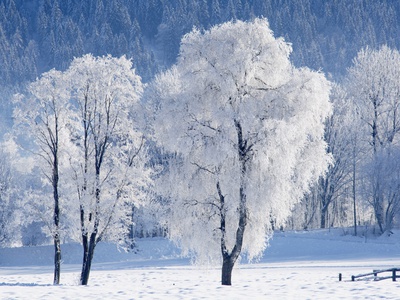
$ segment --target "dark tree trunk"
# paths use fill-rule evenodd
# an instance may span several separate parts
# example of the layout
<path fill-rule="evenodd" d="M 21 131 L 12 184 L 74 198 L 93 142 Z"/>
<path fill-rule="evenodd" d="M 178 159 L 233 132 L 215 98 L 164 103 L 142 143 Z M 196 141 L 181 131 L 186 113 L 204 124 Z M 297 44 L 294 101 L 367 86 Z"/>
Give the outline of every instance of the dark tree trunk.
<path fill-rule="evenodd" d="M 54 237 L 54 246 L 55 250 L 54 263 L 54 280 L 53 282 L 55 285 L 60 283 L 61 262 L 61 247 L 60 238 L 58 232 L 57 232 Z"/>
<path fill-rule="evenodd" d="M 82 268 L 80 280 L 80 284 L 82 285 L 86 285 L 88 284 L 91 267 L 94 251 L 96 244 L 96 235 L 92 233 L 90 240 L 88 241 L 86 237 L 86 241 L 83 244 L 84 251 L 83 258 Z"/>
<path fill-rule="evenodd" d="M 57 151 L 58 149 L 56 145 L 53 152 L 54 153 L 53 162 L 53 175 L 52 177 L 53 191 L 54 207 L 53 218 L 55 230 L 53 238 L 54 242 L 55 253 L 54 258 L 54 277 L 53 284 L 60 284 L 61 260 L 61 245 L 59 229 L 60 225 L 60 214 L 59 201 L 58 184 L 59 180 L 58 163 L 58 153 Z M 56 129 L 56 137 L 58 142 L 58 132 Z"/>
<path fill-rule="evenodd" d="M 222 276 L 221 281 L 222 285 L 231 285 L 232 283 L 231 279 L 232 277 L 232 272 L 234 265 L 235 262 L 233 261 L 232 256 L 227 256 L 227 257 L 223 259 L 222 272 Z"/>
<path fill-rule="evenodd" d="M 224 241 L 225 233 L 221 240 L 221 247 L 223 260 L 222 271 L 221 281 L 222 285 L 231 285 L 232 271 L 235 263 L 241 252 L 242 246 L 243 245 L 244 231 L 246 226 L 247 218 L 247 209 L 240 212 L 238 228 L 237 228 L 235 245 L 230 253 L 226 247 L 225 240 Z M 225 224 L 225 219 L 223 221 Z"/>
<path fill-rule="evenodd" d="M 352 183 L 353 209 L 354 228 L 354 235 L 357 236 L 357 220 L 356 201 L 356 152 L 354 147 L 353 150 L 353 169 Z"/>
<path fill-rule="evenodd" d="M 90 239 L 88 239 L 88 233 L 84 230 L 82 236 L 82 240 L 84 251 L 83 257 L 82 270 L 80 280 L 80 285 L 86 285 L 88 284 L 91 267 L 92 261 L 94 255 L 94 251 L 97 244 L 101 239 L 100 237 L 97 237 L 98 233 L 99 223 L 99 215 L 100 195 L 100 191 L 98 187 L 96 190 L 96 210 L 94 214 L 94 220 L 93 231 L 90 235 Z M 84 209 L 85 208 L 81 207 L 81 220 L 85 219 L 84 218 Z M 93 217 L 90 213 L 89 215 L 89 220 Z"/>

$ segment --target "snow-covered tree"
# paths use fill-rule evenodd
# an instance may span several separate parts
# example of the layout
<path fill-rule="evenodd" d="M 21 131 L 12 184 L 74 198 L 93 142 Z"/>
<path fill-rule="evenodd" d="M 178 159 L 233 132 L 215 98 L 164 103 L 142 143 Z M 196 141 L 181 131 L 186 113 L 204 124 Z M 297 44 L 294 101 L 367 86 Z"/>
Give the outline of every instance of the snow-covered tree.
<path fill-rule="evenodd" d="M 342 87 L 336 84 L 332 87 L 331 100 L 334 107 L 332 116 L 327 119 L 325 129 L 325 140 L 328 145 L 328 152 L 333 156 L 335 163 L 329 166 L 328 171 L 325 177 L 320 178 L 316 191 L 320 206 L 320 228 L 326 228 L 328 224 L 328 213 L 330 205 L 338 201 L 345 201 L 347 196 L 346 191 L 350 186 L 352 173 L 353 153 L 353 140 L 355 137 L 356 121 L 354 117 L 354 109 Z"/>
<path fill-rule="evenodd" d="M 0 144 L 0 247 L 9 245 L 15 241 L 16 237 L 16 231 L 17 225 L 15 219 L 16 215 L 15 213 L 17 206 L 17 202 L 13 197 L 13 190 L 14 188 L 13 183 L 12 168 L 10 160 L 10 156 L 4 148 L 4 144 Z"/>
<path fill-rule="evenodd" d="M 60 280 L 61 258 L 60 219 L 59 167 L 60 154 L 61 150 L 61 132 L 65 127 L 68 105 L 68 98 L 66 93 L 65 84 L 62 73 L 56 70 L 52 70 L 44 74 L 41 78 L 32 83 L 29 88 L 30 96 L 26 97 L 16 97 L 16 108 L 14 112 L 15 125 L 14 126 L 18 135 L 24 135 L 25 140 L 30 140 L 33 144 L 32 151 L 37 158 L 41 169 L 43 179 L 48 181 L 52 188 L 53 210 L 53 220 L 50 231 L 52 232 L 55 250 L 55 257 L 54 284 L 59 284 Z"/>
<path fill-rule="evenodd" d="M 193 253 L 196 262 L 222 260 L 222 285 L 230 285 L 233 266 L 243 251 L 250 260 L 260 256 L 272 234 L 272 223 L 277 226 L 284 224 L 294 204 L 300 200 L 311 184 L 324 174 L 330 161 L 324 138 L 324 120 L 332 114 L 329 99 L 330 85 L 322 74 L 305 68 L 297 69 L 290 62 L 291 47 L 281 38 L 275 38 L 266 19 L 256 19 L 252 22 L 228 22 L 204 32 L 195 29 L 182 39 L 178 62 L 169 70 L 157 77 L 152 88 L 157 110 L 154 119 L 155 138 L 165 150 L 174 154 L 175 159 L 168 162 L 168 174 L 158 186 L 169 202 L 167 208 L 169 235 L 188 253 Z"/>
<path fill-rule="evenodd" d="M 392 159 L 395 165 L 398 158 L 395 157 L 399 143 L 400 123 L 400 85 L 399 81 L 400 75 L 400 52 L 383 45 L 378 51 L 367 48 L 360 51 L 354 61 L 353 65 L 349 70 L 347 85 L 348 92 L 357 108 L 362 124 L 359 129 L 360 135 L 363 134 L 363 138 L 369 145 L 369 151 L 365 157 L 365 175 L 364 182 L 369 181 L 367 192 L 367 198 L 374 210 L 377 223 L 382 233 L 391 229 L 394 215 L 386 210 L 393 208 L 390 198 L 393 192 L 393 186 L 390 187 L 390 192 L 385 190 L 388 186 L 386 180 L 391 180 L 381 172 L 381 164 L 391 164 L 386 161 Z M 389 173 L 395 176 L 397 174 Z"/>
<path fill-rule="evenodd" d="M 144 189 L 149 183 L 149 171 L 144 167 L 145 163 L 144 138 L 140 131 L 140 108 L 139 99 L 143 89 L 141 80 L 132 67 L 132 62 L 124 57 L 116 58 L 110 56 L 95 58 L 91 54 L 75 59 L 67 70 L 63 72 L 52 70 L 30 85 L 30 97 L 16 97 L 16 108 L 14 112 L 16 135 L 28 150 L 37 156 L 35 167 L 42 170 L 42 184 L 36 184 L 27 194 L 31 196 L 30 206 L 40 213 L 38 218 L 31 221 L 48 223 L 51 217 L 53 221 L 50 231 L 54 239 L 56 254 L 55 283 L 59 283 L 61 255 L 60 240 L 60 227 L 64 231 L 64 238 L 80 240 L 83 246 L 83 262 L 80 282 L 85 286 L 88 282 L 92 260 L 97 243 L 103 240 L 119 241 L 129 228 L 133 203 L 139 205 L 144 196 Z M 43 199 L 50 198 L 50 193 L 54 203 L 53 216 L 49 217 L 49 204 Z"/>
<path fill-rule="evenodd" d="M 16 246 L 37 243 L 42 244 L 49 241 L 49 237 L 53 238 L 54 228 L 54 204 L 53 195 L 51 191 L 50 182 L 43 172 L 47 166 L 41 170 L 37 165 L 44 165 L 42 160 L 34 153 L 33 154 L 26 151 L 21 151 L 21 145 L 16 142 L 16 136 L 14 131 L 5 135 L 0 145 L 0 159 L 1 163 L 0 174 L 0 178 L 3 189 L 1 193 L 1 211 L 2 209 L 1 221 L 4 225 L 5 238 L 0 245 L 5 246 Z M 25 229 L 36 227 L 32 223 L 36 220 L 40 220 L 37 224 L 40 224 L 39 230 L 33 230 L 29 232 Z M 31 190 L 33 186 L 38 187 L 42 190 L 41 197 L 37 198 L 38 192 Z M 39 206 L 48 208 L 44 218 L 43 211 L 38 210 Z M 38 205 L 33 205 L 33 199 L 36 199 Z M 48 221 L 45 223 L 40 221 L 44 219 Z M 38 236 L 43 237 L 38 240 Z M 36 172 L 32 171 L 34 167 Z"/>
<path fill-rule="evenodd" d="M 98 243 L 105 239 L 117 240 L 121 238 L 121 231 L 126 230 L 134 203 L 138 203 L 142 198 L 143 189 L 149 182 L 149 172 L 145 169 L 144 152 L 144 138 L 139 129 L 140 125 L 138 121 L 140 112 L 139 100 L 143 89 L 140 77 L 135 72 L 132 68 L 132 62 L 124 57 L 116 58 L 109 56 L 96 58 L 89 54 L 74 60 L 64 76 L 68 77 L 68 91 L 74 107 L 70 113 L 70 120 L 67 126 L 71 139 L 68 149 L 72 183 L 70 191 L 76 191 L 69 196 L 78 199 L 79 206 L 77 223 L 80 224 L 81 239 L 84 251 L 82 271 L 80 281 L 81 285 L 87 285 L 95 248 Z"/>

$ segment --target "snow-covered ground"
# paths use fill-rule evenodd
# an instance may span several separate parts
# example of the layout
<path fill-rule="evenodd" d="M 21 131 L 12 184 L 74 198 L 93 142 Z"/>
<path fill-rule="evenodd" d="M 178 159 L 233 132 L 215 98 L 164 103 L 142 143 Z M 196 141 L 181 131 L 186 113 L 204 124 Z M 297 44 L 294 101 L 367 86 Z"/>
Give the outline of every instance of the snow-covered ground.
<path fill-rule="evenodd" d="M 40 247 L 0 249 L 0 299 L 199 299 L 400 299 L 400 278 L 397 283 L 390 280 L 375 281 L 368 279 L 353 282 L 349 281 L 352 275 L 370 272 L 374 269 L 400 267 L 400 230 L 390 236 L 362 238 L 344 234 L 344 229 L 303 232 L 277 232 L 260 262 L 251 264 L 242 263 L 235 268 L 233 274 L 233 287 L 220 286 L 220 269 L 216 267 L 199 267 L 190 265 L 189 259 L 179 257 L 179 251 L 169 242 L 160 238 L 139 240 L 138 245 L 140 250 L 138 254 L 119 252 L 114 245 L 99 244 L 95 254 L 94 264 L 88 286 L 78 286 L 81 250 L 79 245 L 63 245 L 62 285 L 52 286 L 52 246 Z M 338 273 L 343 273 L 343 282 L 338 281 Z"/>

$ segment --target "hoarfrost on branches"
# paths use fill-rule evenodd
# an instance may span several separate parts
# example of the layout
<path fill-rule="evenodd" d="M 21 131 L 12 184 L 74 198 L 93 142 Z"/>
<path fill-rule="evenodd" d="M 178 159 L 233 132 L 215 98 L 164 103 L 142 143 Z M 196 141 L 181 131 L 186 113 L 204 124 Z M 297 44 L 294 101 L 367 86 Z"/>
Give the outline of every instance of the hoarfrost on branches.
<path fill-rule="evenodd" d="M 398 185 L 392 183 L 398 180 L 398 173 L 391 168 L 397 166 L 399 161 L 398 152 L 400 125 L 399 119 L 400 107 L 400 86 L 399 82 L 400 72 L 400 51 L 383 46 L 377 50 L 367 48 L 360 50 L 350 69 L 347 78 L 347 88 L 352 101 L 357 108 L 361 124 L 359 132 L 368 147 L 363 160 L 363 192 L 363 196 L 370 204 L 373 209 L 377 223 L 382 233 L 391 231 L 395 215 L 400 211 L 400 193 Z"/>
<path fill-rule="evenodd" d="M 59 284 L 60 280 L 61 258 L 60 215 L 60 162 L 64 148 L 65 132 L 65 125 L 67 121 L 69 101 L 65 84 L 63 73 L 55 70 L 51 70 L 43 75 L 29 86 L 30 96 L 25 99 L 24 97 L 16 97 L 15 99 L 17 106 L 13 113 L 16 120 L 14 127 L 17 135 L 23 135 L 32 141 L 34 148 L 33 152 L 38 160 L 38 165 L 42 173 L 42 180 L 44 180 L 46 186 L 52 186 L 49 190 L 43 189 L 45 192 L 40 191 L 46 200 L 46 194 L 52 194 L 52 202 L 51 209 L 46 207 L 45 211 L 53 210 L 52 218 L 45 218 L 54 241 L 55 251 L 55 259 L 54 284 Z M 33 200 L 37 194 L 27 196 Z"/>
<path fill-rule="evenodd" d="M 24 135 L 26 142 L 39 159 L 37 167 L 42 170 L 43 192 L 32 196 L 32 205 L 43 212 L 44 220 L 50 224 L 48 214 L 51 206 L 40 203 L 39 198 L 48 199 L 51 193 L 47 186 L 53 187 L 54 203 L 54 223 L 49 230 L 59 239 L 60 228 L 64 229 L 63 233 L 64 237 L 82 242 L 84 254 L 81 283 L 87 284 L 95 246 L 102 240 L 120 241 L 127 232 L 132 220 L 132 206 L 141 204 L 145 197 L 146 190 L 151 183 L 149 168 L 145 167 L 146 161 L 145 140 L 138 120 L 142 120 L 141 115 L 140 97 L 143 90 L 141 79 L 132 68 L 132 62 L 124 57 L 114 58 L 110 56 L 94 57 L 90 54 L 75 59 L 67 70 L 63 72 L 51 70 L 30 85 L 31 97 L 16 97 L 17 107 L 14 112 L 16 122 L 17 136 Z"/>
<path fill-rule="evenodd" d="M 67 126 L 70 135 L 69 156 L 71 191 L 75 191 L 71 196 L 78 200 L 79 211 L 76 215 L 76 224 L 80 224 L 80 233 L 84 251 L 84 257 L 80 282 L 85 286 L 88 281 L 95 245 L 106 238 L 115 241 L 121 239 L 121 234 L 126 231 L 131 220 L 132 205 L 139 205 L 144 198 L 144 190 L 150 182 L 150 172 L 145 166 L 144 138 L 137 120 L 140 113 L 140 105 L 139 100 L 143 90 L 141 80 L 132 68 L 132 62 L 124 57 L 114 58 L 110 56 L 102 57 L 94 57 L 90 54 L 74 60 L 66 73 L 68 80 L 68 90 L 73 106 Z"/>
<path fill-rule="evenodd" d="M 265 19 L 257 19 L 250 23 L 238 21 L 226 23 L 204 32 L 195 29 L 183 37 L 177 64 L 156 78 L 153 88 L 153 98 L 157 108 L 154 125 L 155 137 L 166 150 L 177 155 L 175 161 L 170 163 L 168 177 L 159 188 L 170 201 L 168 225 L 170 237 L 183 247 L 186 252 L 194 254 L 196 262 L 214 262 L 229 256 L 234 257 L 233 264 L 242 249 L 250 259 L 255 259 L 262 253 L 272 232 L 272 227 L 283 225 L 294 204 L 299 201 L 312 183 L 325 172 L 330 160 L 323 137 L 324 131 L 324 120 L 332 113 L 329 98 L 330 85 L 322 74 L 305 68 L 295 69 L 289 59 L 292 47 L 281 38 L 275 38 Z"/>

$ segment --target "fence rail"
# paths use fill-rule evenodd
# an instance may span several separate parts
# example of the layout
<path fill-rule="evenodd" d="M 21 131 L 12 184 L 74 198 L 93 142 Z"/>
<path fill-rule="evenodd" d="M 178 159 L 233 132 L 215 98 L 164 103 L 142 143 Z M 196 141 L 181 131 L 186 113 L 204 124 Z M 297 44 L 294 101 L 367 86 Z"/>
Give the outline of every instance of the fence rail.
<path fill-rule="evenodd" d="M 356 281 L 356 279 L 363 278 L 365 279 L 366 278 L 370 276 L 372 277 L 374 281 L 376 281 L 388 279 L 392 278 L 392 281 L 396 281 L 397 278 L 400 278 L 400 275 L 397 275 L 397 272 L 400 272 L 400 268 L 389 268 L 391 269 L 377 270 L 373 270 L 372 272 L 363 274 L 356 275 L 352 275 L 351 277 L 351 281 Z M 385 273 L 391 272 L 391 275 L 387 276 L 378 276 L 378 274 Z M 339 277 L 339 281 L 342 281 L 342 275 L 340 272 Z"/>

